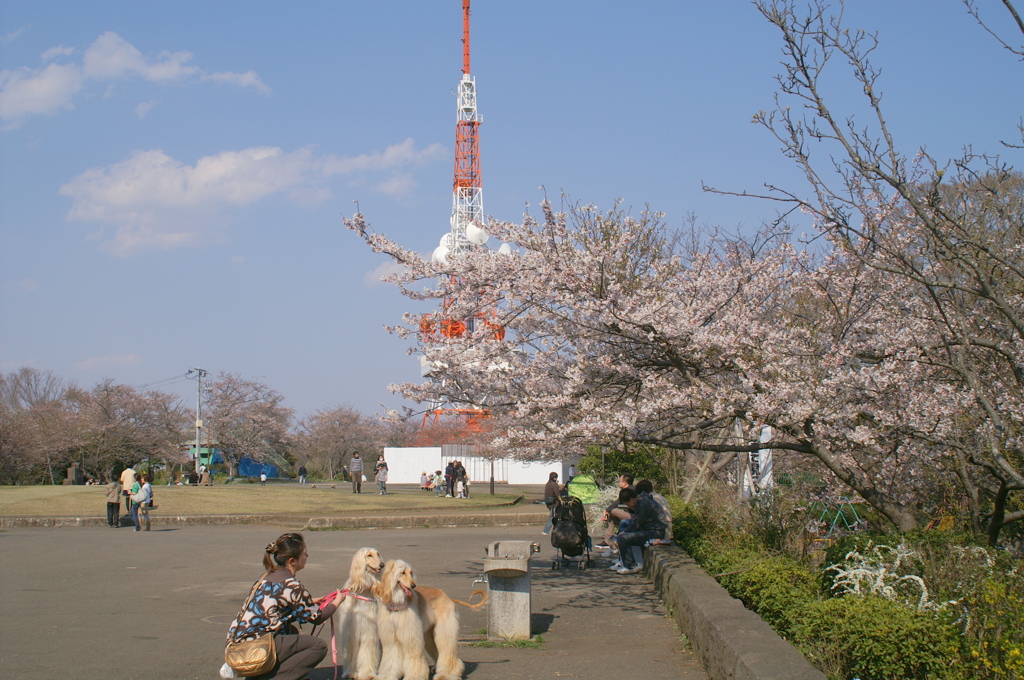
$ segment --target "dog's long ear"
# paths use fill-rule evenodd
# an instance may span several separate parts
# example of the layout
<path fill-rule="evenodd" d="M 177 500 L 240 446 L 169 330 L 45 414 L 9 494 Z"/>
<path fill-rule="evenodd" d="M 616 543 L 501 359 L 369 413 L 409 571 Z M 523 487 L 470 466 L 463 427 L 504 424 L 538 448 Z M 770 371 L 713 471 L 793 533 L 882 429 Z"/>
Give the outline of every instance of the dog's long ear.
<path fill-rule="evenodd" d="M 387 562 L 383 568 L 380 581 L 372 585 L 371 591 L 378 600 L 387 603 L 392 601 L 392 591 L 395 586 L 394 582 L 395 578 L 395 561 L 392 560 Z"/>
<path fill-rule="evenodd" d="M 373 550 L 373 559 L 377 560 L 375 565 L 374 563 L 376 574 L 375 572 L 374 579 L 378 578 L 376 573 L 380 573 L 381 569 L 384 565 L 384 559 L 381 555 L 380 551 L 375 548 Z"/>
<path fill-rule="evenodd" d="M 367 548 L 360 548 L 355 554 L 352 559 L 350 566 L 349 581 L 350 587 L 361 588 L 364 584 L 364 579 L 363 574 L 365 567 Z"/>

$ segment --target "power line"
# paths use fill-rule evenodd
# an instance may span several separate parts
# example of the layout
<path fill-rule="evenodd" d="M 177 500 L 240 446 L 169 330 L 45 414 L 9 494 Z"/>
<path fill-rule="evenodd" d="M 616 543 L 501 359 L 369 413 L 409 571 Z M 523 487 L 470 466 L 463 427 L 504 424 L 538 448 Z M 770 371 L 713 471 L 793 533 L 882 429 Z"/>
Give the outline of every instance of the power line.
<path fill-rule="evenodd" d="M 164 387 L 184 381 L 188 379 L 188 374 L 179 374 L 139 386 L 140 389 L 148 389 Z"/>

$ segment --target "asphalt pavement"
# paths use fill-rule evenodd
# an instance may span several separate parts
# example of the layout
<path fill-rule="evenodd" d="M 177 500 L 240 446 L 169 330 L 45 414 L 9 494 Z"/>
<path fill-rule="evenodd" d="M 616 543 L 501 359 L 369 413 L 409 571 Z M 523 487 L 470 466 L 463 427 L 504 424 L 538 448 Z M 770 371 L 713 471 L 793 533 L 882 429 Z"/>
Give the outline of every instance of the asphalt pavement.
<path fill-rule="evenodd" d="M 0 618 L 0 676 L 6 678 L 136 680 L 218 679 L 227 627 L 243 602 L 253 581 L 262 574 L 262 549 L 286 527 L 232 526 L 164 526 L 145 533 L 105 527 L 8 529 L 0 532 L 0 549 L 6 558 L 5 610 Z M 310 561 L 298 577 L 316 597 L 342 586 L 353 554 L 361 546 L 375 546 L 386 558 L 402 558 L 414 565 L 419 583 L 441 588 L 457 599 L 466 599 L 483 576 L 484 546 L 495 540 L 537 541 L 543 548 L 532 560 L 532 629 L 542 640 L 537 647 L 484 647 L 487 613 L 461 610 L 461 653 L 470 680 L 573 678 L 624 678 L 702 680 L 705 674 L 644 575 L 620 576 L 606 569 L 609 559 L 597 559 L 598 567 L 586 571 L 550 569 L 554 550 L 538 527 L 465 527 L 306 532 Z M 310 680 L 328 680 L 334 675 L 329 655 Z"/>

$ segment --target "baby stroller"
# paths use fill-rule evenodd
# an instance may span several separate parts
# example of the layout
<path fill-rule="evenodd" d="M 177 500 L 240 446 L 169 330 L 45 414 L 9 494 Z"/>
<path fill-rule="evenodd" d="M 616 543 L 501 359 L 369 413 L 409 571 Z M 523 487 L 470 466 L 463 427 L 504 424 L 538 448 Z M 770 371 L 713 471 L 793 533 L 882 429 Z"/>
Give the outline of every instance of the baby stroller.
<path fill-rule="evenodd" d="M 590 540 L 584 506 L 581 500 L 573 495 L 559 499 L 552 511 L 551 545 L 556 549 L 556 555 L 552 565 L 552 569 L 568 568 L 571 562 L 570 558 L 579 557 L 585 553 L 585 559 L 577 562 L 577 568 L 581 571 L 596 564 L 590 557 Z"/>

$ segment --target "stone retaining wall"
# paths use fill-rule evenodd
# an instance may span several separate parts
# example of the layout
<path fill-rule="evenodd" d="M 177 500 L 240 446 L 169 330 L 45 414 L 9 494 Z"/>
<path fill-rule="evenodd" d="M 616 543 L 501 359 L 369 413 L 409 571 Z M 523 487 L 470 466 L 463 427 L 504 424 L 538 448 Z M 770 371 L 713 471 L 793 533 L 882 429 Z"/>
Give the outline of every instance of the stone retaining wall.
<path fill-rule="evenodd" d="M 825 680 L 825 675 L 809 663 L 795 647 L 783 639 L 767 624 L 732 596 L 677 546 L 656 546 L 647 550 L 644 557 L 645 571 L 652 579 L 668 609 L 683 632 L 688 636 L 693 652 L 701 659 L 710 680 Z"/>
<path fill-rule="evenodd" d="M 461 514 L 455 515 L 432 514 L 364 516 L 356 517 L 305 517 L 290 515 L 229 515 L 179 516 L 150 514 L 151 525 L 159 526 L 254 524 L 300 526 L 306 530 L 396 528 L 478 526 L 542 526 L 547 516 L 546 512 L 541 515 L 534 513 Z M 106 526 L 106 519 L 102 517 L 67 517 L 49 518 L 24 517 L 20 518 L 0 518 L 0 528 L 29 527 L 67 527 Z"/>

